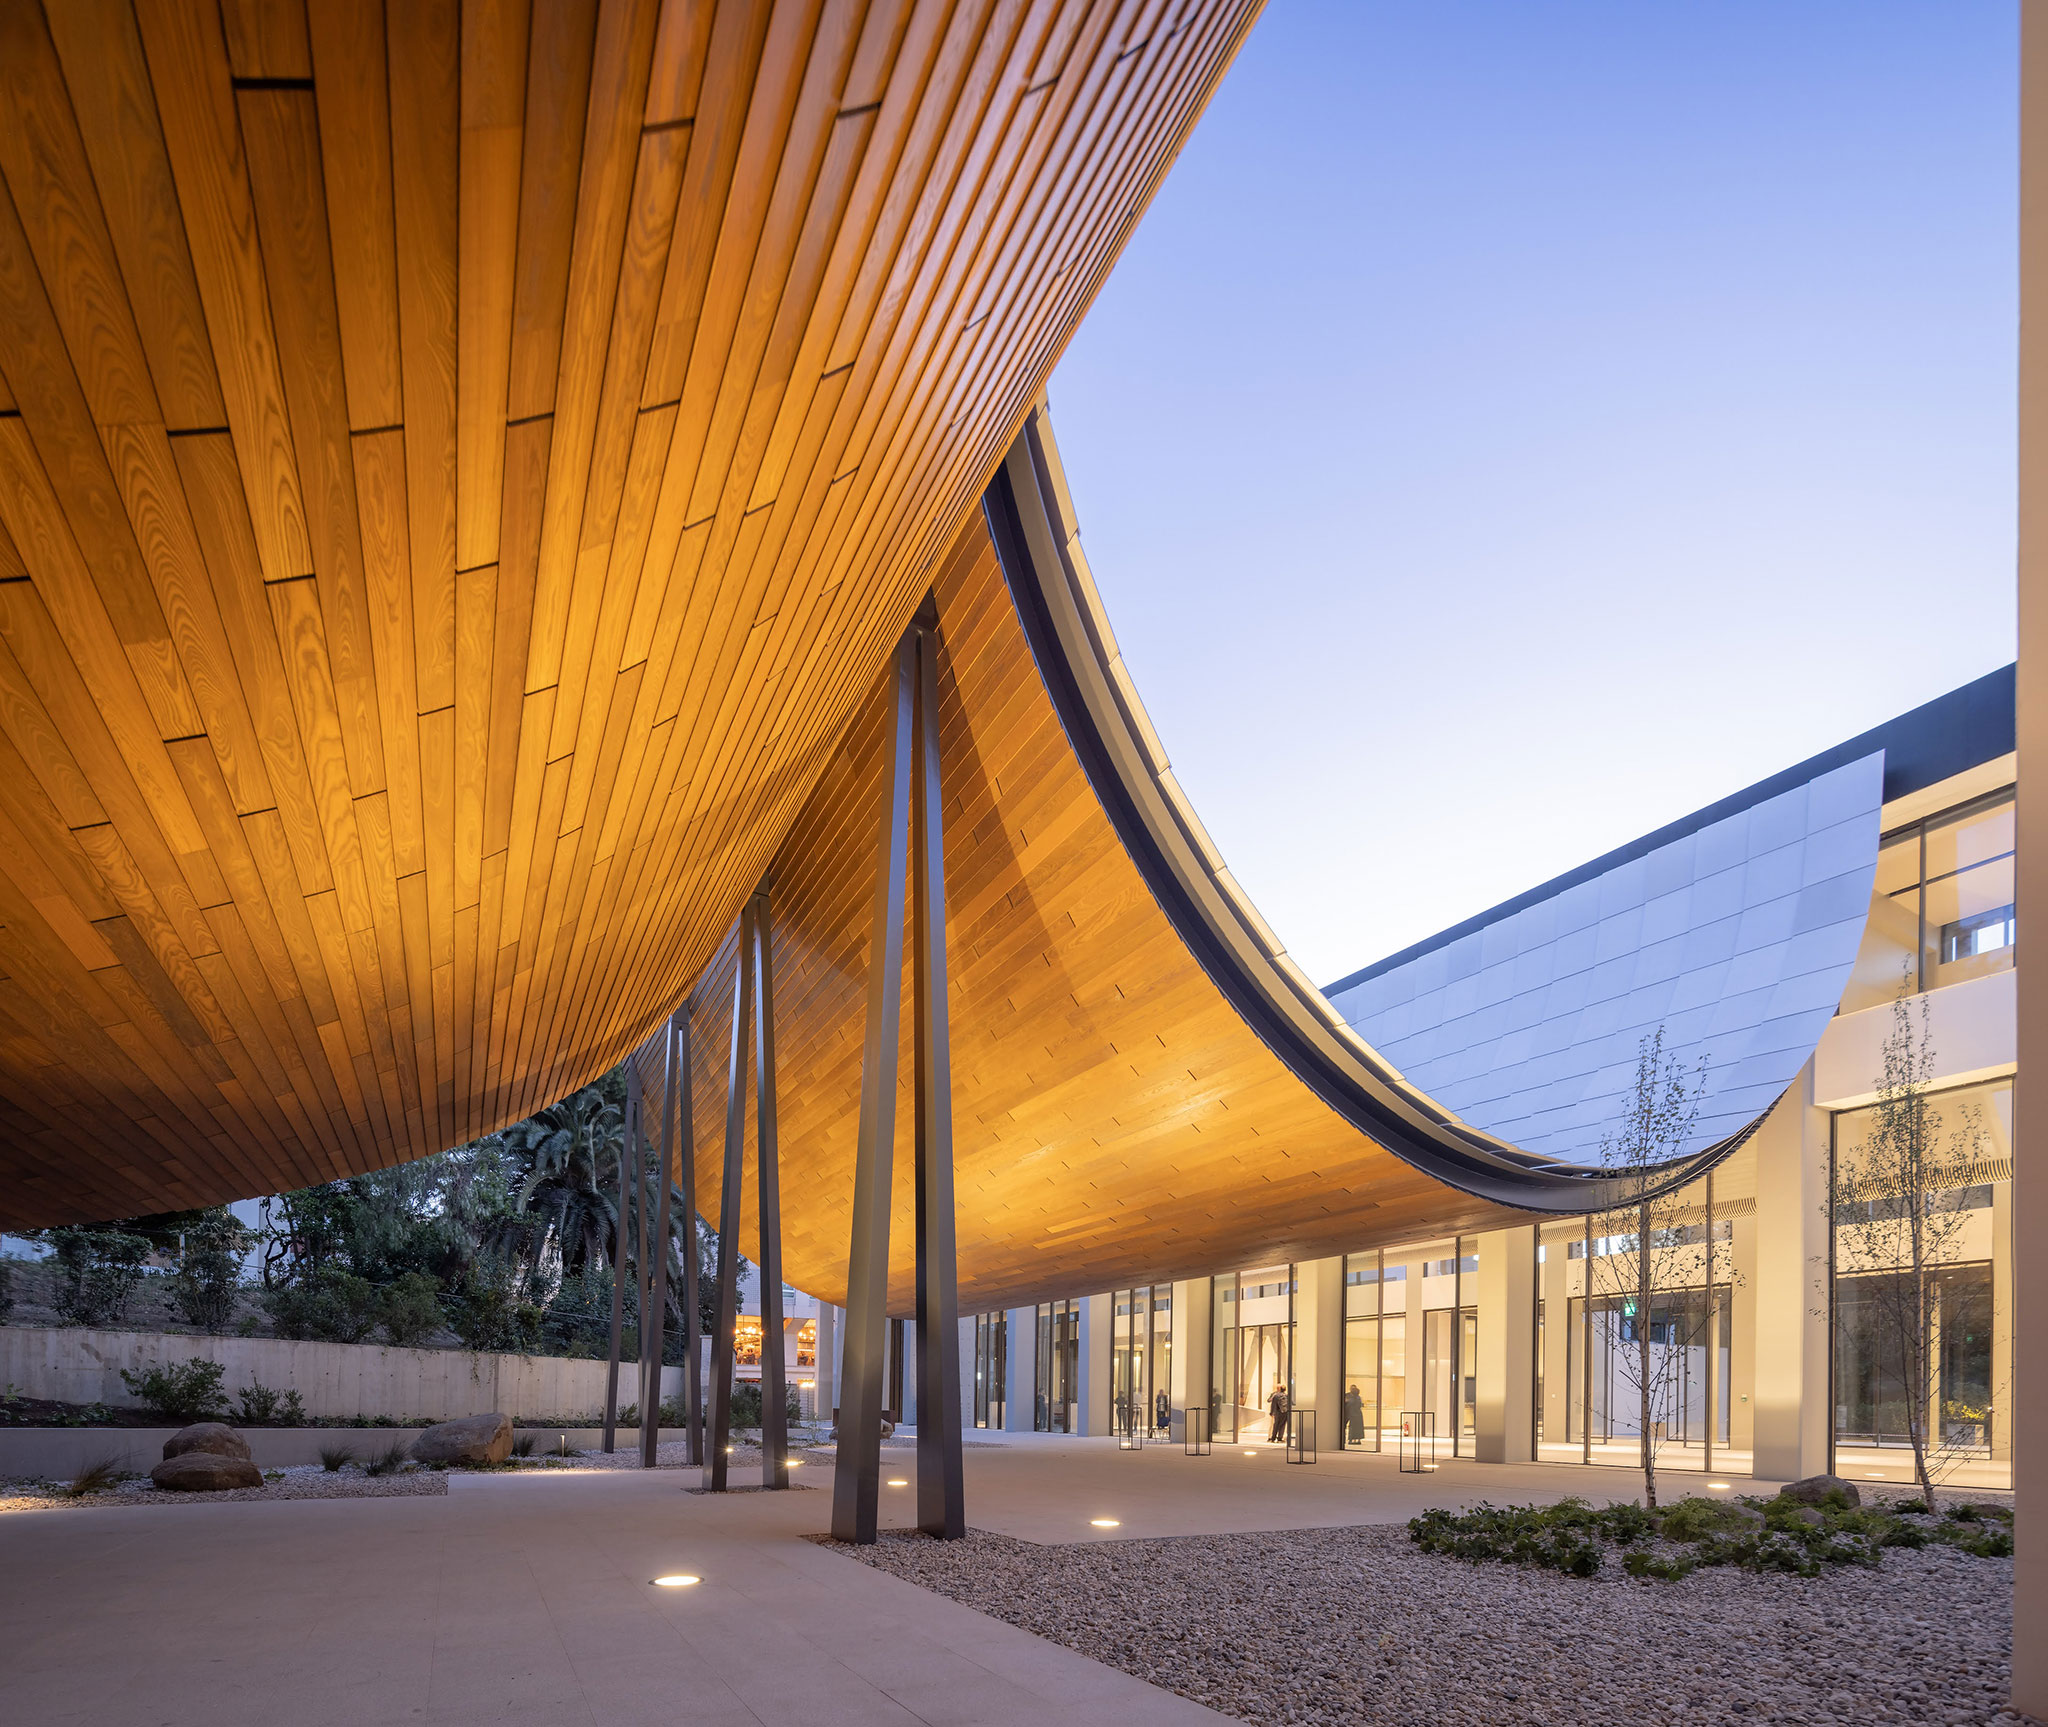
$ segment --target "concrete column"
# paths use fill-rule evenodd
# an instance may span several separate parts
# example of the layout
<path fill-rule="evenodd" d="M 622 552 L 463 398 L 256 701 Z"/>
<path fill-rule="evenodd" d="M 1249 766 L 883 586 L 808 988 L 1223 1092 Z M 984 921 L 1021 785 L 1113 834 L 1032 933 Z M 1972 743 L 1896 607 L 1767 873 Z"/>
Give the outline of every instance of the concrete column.
<path fill-rule="evenodd" d="M 1531 1460 L 1534 1335 L 1535 1226 L 1484 1233 L 1477 1238 L 1477 1370 L 1474 1456 L 1481 1462 L 1525 1462 Z"/>
<path fill-rule="evenodd" d="M 1077 1304 L 1080 1314 L 1079 1367 L 1080 1384 L 1076 1422 L 1077 1430 L 1081 1435 L 1102 1436 L 1113 1434 L 1113 1347 L 1114 1297 L 1109 1292 L 1086 1297 Z"/>
<path fill-rule="evenodd" d="M 1005 1427 L 1007 1431 L 1030 1432 L 1034 1427 L 1034 1397 L 1036 1377 L 1036 1308 L 1031 1306 L 1009 1309 L 1007 1333 L 1007 1373 Z"/>
<path fill-rule="evenodd" d="M 1295 1324 L 1293 1345 L 1294 1403 L 1297 1408 L 1317 1412 L 1317 1449 L 1336 1449 L 1343 1395 L 1344 1259 L 1341 1255 L 1297 1264 L 1294 1303 Z"/>
<path fill-rule="evenodd" d="M 1402 1253 L 1400 1259 L 1406 1269 L 1405 1384 L 1403 1407 L 1420 1411 L 1424 1403 L 1425 1356 L 1424 1347 L 1426 1309 L 1423 1273 L 1426 1257 L 1424 1249 Z M 1437 1417 L 1439 1429 L 1437 1437 L 1444 1457 L 1451 1456 L 1452 1435 L 1449 1417 L 1439 1410 Z"/>
<path fill-rule="evenodd" d="M 1736 1275 L 1730 1293 L 1730 1449 L 1737 1452 L 1753 1451 L 1755 1438 L 1756 1378 L 1756 1297 L 1757 1223 L 1754 1214 L 1732 1220 L 1732 1260 Z"/>
<path fill-rule="evenodd" d="M 1190 1407 L 1202 1407 L 1206 1404 L 1213 1317 L 1212 1279 L 1200 1278 L 1174 1283 L 1172 1343 L 1169 1393 L 1173 1412 L 1173 1437 L 1185 1440 L 1183 1412 Z"/>
<path fill-rule="evenodd" d="M 839 1366 L 839 1308 L 820 1302 L 815 1343 L 815 1409 L 818 1420 L 830 1422 L 838 1402 Z"/>
<path fill-rule="evenodd" d="M 2017 745 L 2030 774 L 2048 764 L 2048 339 L 2048 58 L 2048 0 L 2024 0 L 2021 10 L 2020 323 L 2018 378 L 2018 618 Z M 2014 1335 L 2023 1343 L 2013 1372 L 2011 1440 L 2016 1494 L 2015 1628 L 2048 1626 L 2048 1548 L 2041 1508 L 2048 1499 L 2048 1371 L 2040 1371 L 2048 1328 L 2048 1206 L 2048 1109 L 2039 1106 L 2031 1088 L 2048 1083 L 2048 963 L 2017 967 L 2017 1082 L 2015 1087 L 2013 1239 L 2031 1250 L 2014 1274 Z M 2048 928 L 2048 792 L 2022 784 L 2017 807 L 2017 912 L 2037 930 Z M 2048 1637 L 2024 1634 L 2014 1638 L 2012 1701 L 2015 1710 L 2048 1719 Z"/>
<path fill-rule="evenodd" d="M 1830 1421 L 1827 1320 L 1827 1172 L 1828 1112 L 1812 1107 L 1812 1065 L 1810 1061 L 1753 1140 L 1757 1169 L 1754 1383 L 1755 1474 L 1765 1479 L 1790 1480 L 1821 1473 L 1827 1466 Z"/>

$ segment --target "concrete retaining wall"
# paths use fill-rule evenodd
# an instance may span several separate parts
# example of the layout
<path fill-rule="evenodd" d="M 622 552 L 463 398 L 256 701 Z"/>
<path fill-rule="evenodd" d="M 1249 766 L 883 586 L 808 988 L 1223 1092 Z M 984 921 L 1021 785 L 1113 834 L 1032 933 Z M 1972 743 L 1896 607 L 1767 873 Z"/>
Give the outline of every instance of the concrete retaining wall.
<path fill-rule="evenodd" d="M 119 1429 L 0 1429 L 0 1480 L 69 1479 L 90 1463 L 109 1458 L 130 1471 L 145 1472 L 162 1459 L 162 1447 L 177 1428 Z M 318 1463 L 322 1447 L 348 1446 L 360 1460 L 379 1456 L 395 1441 L 410 1444 L 418 1429 L 241 1429 L 260 1468 L 285 1468 Z M 538 1453 L 554 1450 L 565 1433 L 570 1450 L 598 1448 L 602 1442 L 602 1428 L 571 1428 L 548 1430 L 521 1430 L 520 1438 L 531 1432 Z M 620 1428 L 615 1439 L 616 1449 L 629 1452 L 640 1443 L 636 1429 Z M 662 1441 L 681 1441 L 687 1437 L 683 1429 L 663 1429 Z"/>
<path fill-rule="evenodd" d="M 258 1382 L 274 1390 L 297 1390 L 310 1418 L 449 1418 L 499 1411 L 517 1418 L 598 1415 L 604 1406 L 606 1363 L 599 1361 L 255 1338 L 215 1337 L 63 1327 L 0 1327 L 0 1385 L 27 1397 L 132 1408 L 139 1403 L 120 1378 L 121 1369 L 133 1372 L 199 1357 L 223 1363 L 229 1398 Z M 621 1364 L 620 1405 L 637 1402 L 636 1368 Z M 682 1369 L 668 1366 L 662 1376 L 664 1400 L 680 1393 Z"/>

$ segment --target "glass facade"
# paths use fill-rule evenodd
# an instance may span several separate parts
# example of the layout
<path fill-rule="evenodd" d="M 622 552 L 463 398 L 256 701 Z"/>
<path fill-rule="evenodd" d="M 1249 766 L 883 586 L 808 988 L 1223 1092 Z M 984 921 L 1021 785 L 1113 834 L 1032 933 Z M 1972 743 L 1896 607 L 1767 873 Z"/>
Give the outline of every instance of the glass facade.
<path fill-rule="evenodd" d="M 1284 1438 L 1286 1415 L 1294 1400 L 1294 1305 L 1298 1288 L 1295 1266 L 1286 1264 L 1214 1278 L 1210 1404 L 1213 1435 L 1220 1441 Z"/>
<path fill-rule="evenodd" d="M 1166 1436 L 1171 1424 L 1172 1285 L 1158 1284 L 1114 1292 L 1113 1304 L 1112 1349 L 1112 1411 L 1116 1432 Z"/>
<path fill-rule="evenodd" d="M 1970 1485 L 1999 1486 L 2010 1477 L 2012 1084 L 2001 1081 L 1934 1092 L 1904 1134 L 1885 1135 L 1882 1105 L 1841 1113 L 1834 1123 L 1831 1251 L 1834 1443 L 1838 1466 L 1857 1474 L 1893 1474 L 1907 1466 L 1916 1425 L 1940 1475 Z"/>
<path fill-rule="evenodd" d="M 1919 993 L 2011 967 L 2016 936 L 2014 878 L 2015 810 L 2013 791 L 2007 789 L 1886 835 L 1880 850 L 1875 894 L 1855 972 L 1842 1000 L 1842 1011 L 1851 1012 L 1890 1001 L 1902 992 Z"/>
<path fill-rule="evenodd" d="M 1070 1299 L 1037 1305 L 1035 1312 L 1036 1344 L 1035 1359 L 1034 1431 L 1074 1433 L 1078 1430 L 1078 1409 L 1080 1382 L 1079 1351 L 1082 1310 L 1080 1302 Z"/>
<path fill-rule="evenodd" d="M 998 1310 L 976 1315 L 973 1390 L 973 1423 L 977 1428 L 1001 1430 L 1005 1426 L 1008 1359 L 1008 1314 Z"/>

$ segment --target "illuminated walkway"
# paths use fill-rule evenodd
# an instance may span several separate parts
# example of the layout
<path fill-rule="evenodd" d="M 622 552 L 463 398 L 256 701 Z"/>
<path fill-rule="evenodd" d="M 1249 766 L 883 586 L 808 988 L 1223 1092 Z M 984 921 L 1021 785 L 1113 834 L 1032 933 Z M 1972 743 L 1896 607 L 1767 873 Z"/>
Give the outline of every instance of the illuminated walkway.
<path fill-rule="evenodd" d="M 711 1499 L 682 1492 L 693 1470 L 452 1478 L 448 1497 L 22 1513 L 0 1519 L 0 1620 L 10 1628 L 7 1698 L 12 1719 L 125 1727 L 435 1723 L 933 1723 L 1115 1722 L 1121 1727 L 1218 1720 L 1210 1711 L 804 1541 L 827 1524 L 827 1492 Z M 1326 1456 L 1314 1467 L 1288 1466 L 1277 1449 L 1238 1446 L 1195 1460 L 1166 1445 L 1124 1455 L 1109 1441 L 1021 1436 L 967 1452 L 970 1520 L 978 1527 L 1045 1542 L 1401 1521 L 1427 1504 L 1562 1496 L 1631 1497 L 1640 1485 L 1625 1471 L 1445 1463 L 1434 1477 L 1401 1476 L 1392 1457 Z M 911 1521 L 908 1488 L 884 1490 L 885 1525 Z M 910 1451 L 885 1450 L 885 1478 L 913 1475 Z M 672 1572 L 701 1576 L 696 1587 L 655 1589 L 649 1580 Z"/>

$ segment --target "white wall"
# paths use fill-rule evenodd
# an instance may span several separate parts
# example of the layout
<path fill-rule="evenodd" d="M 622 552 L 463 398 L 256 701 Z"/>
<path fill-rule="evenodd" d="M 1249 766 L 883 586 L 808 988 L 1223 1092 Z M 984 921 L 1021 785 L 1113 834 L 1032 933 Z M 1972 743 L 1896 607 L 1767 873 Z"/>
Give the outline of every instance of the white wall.
<path fill-rule="evenodd" d="M 407 1417 L 447 1418 L 498 1411 L 516 1417 L 601 1416 L 605 1392 L 606 1362 L 347 1344 L 48 1327 L 0 1327 L 0 1382 L 29 1397 L 133 1407 L 139 1404 L 119 1374 L 200 1357 L 223 1363 L 229 1397 L 255 1383 L 298 1393 L 312 1418 Z M 620 1404 L 637 1400 L 635 1364 L 621 1363 Z M 680 1393 L 680 1366 L 663 1369 L 663 1398 Z"/>

